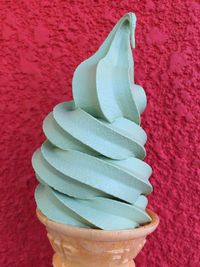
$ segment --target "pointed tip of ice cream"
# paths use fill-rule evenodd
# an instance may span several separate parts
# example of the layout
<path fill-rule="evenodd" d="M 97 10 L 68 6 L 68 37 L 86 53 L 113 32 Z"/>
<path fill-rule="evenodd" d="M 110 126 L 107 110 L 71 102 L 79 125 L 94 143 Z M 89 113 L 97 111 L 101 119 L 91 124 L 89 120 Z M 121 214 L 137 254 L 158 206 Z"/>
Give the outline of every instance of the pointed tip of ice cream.
<path fill-rule="evenodd" d="M 135 48 L 135 36 L 136 20 L 136 16 L 133 12 L 129 12 L 127 15 L 129 16 L 130 24 L 130 28 L 131 40 L 131 44 L 132 48 Z"/>

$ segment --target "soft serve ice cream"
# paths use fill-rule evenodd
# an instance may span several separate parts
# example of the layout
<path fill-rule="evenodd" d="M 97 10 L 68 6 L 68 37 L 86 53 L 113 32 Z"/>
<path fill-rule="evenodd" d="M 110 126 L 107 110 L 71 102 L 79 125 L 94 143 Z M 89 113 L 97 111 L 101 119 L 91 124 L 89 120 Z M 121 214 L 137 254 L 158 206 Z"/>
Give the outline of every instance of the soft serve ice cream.
<path fill-rule="evenodd" d="M 53 110 L 45 119 L 43 125 L 43 130 L 47 139 L 33 155 L 32 162 L 39 184 L 35 192 L 35 197 L 38 209 L 50 219 L 60 223 L 87 228 L 97 228 L 107 230 L 126 229 L 135 228 L 152 220 L 145 210 L 147 203 L 146 195 L 152 191 L 152 187 L 148 180 L 152 172 L 151 167 L 143 161 L 146 153 L 144 146 L 147 138 L 145 132 L 140 126 L 140 115 L 146 107 L 146 96 L 144 90 L 134 83 L 133 69 L 134 70 L 131 44 L 134 48 L 134 34 L 136 19 L 134 13 L 129 13 L 121 18 L 97 52 L 91 57 L 80 64 L 75 71 L 73 79 L 73 101 L 59 104 Z"/>

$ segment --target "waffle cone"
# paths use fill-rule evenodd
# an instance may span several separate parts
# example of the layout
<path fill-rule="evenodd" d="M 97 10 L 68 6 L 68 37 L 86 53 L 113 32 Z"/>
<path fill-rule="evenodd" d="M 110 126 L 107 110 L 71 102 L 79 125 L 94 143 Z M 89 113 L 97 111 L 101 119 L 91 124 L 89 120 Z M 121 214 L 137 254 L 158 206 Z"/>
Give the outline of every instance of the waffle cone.
<path fill-rule="evenodd" d="M 52 221 L 45 216 L 37 209 L 36 213 L 41 223 L 43 223 L 47 230 L 47 236 L 55 253 L 53 257 L 53 266 L 56 267 L 135 267 L 133 260 L 136 257 L 143 247 L 146 241 L 146 237 L 156 229 L 159 223 L 159 218 L 154 212 L 147 210 L 152 219 L 152 222 L 136 229 L 113 231 L 80 228 L 62 224 Z"/>

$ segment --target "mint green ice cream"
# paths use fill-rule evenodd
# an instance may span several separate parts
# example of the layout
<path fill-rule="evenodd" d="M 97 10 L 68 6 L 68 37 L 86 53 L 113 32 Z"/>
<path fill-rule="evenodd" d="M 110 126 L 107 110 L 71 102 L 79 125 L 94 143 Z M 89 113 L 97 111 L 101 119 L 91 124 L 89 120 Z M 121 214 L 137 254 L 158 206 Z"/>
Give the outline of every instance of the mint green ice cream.
<path fill-rule="evenodd" d="M 32 162 L 37 178 L 40 183 L 35 190 L 35 197 L 38 209 L 50 219 L 60 223 L 87 228 L 97 228 L 107 230 L 117 230 L 135 228 L 152 220 L 145 210 L 147 203 L 146 195 L 152 191 L 152 187 L 148 180 L 152 172 L 151 167 L 143 161 L 146 154 L 144 146 L 147 138 L 145 132 L 140 126 L 140 114 L 144 111 L 146 104 L 146 96 L 144 90 L 134 83 L 133 69 L 134 70 L 131 44 L 134 48 L 134 34 L 136 19 L 134 13 L 128 13 L 120 19 L 98 51 L 91 57 L 80 64 L 75 71 L 73 79 L 73 101 L 60 103 L 53 110 L 44 120 L 43 129 L 47 139 L 33 155 Z"/>

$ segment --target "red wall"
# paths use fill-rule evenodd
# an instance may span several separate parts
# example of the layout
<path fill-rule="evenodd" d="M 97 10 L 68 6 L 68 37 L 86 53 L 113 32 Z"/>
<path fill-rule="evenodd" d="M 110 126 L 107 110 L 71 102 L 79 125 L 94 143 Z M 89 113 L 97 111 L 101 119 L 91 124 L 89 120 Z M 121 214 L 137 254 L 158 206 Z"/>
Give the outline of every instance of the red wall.
<path fill-rule="evenodd" d="M 157 231 L 149 237 L 146 247 L 137 259 L 137 267 L 199 267 L 199 259 L 197 248 L 197 237 L 199 230 L 197 215 L 199 209 L 198 202 L 198 164 L 197 143 L 200 131 L 197 119 L 199 111 L 200 95 L 197 90 L 199 85 L 199 36 L 200 6 L 199 1 L 185 0 L 123 1 L 95 0 L 61 0 L 49 1 L 45 0 L 7 1 L 2 0 L 0 4 L 0 18 L 3 32 L 0 36 L 1 74 L 1 86 L 0 123 L 1 127 L 0 142 L 1 150 L 0 215 L 0 267 L 28 267 L 37 266 L 46 267 L 50 266 L 52 251 L 46 237 L 44 228 L 35 217 L 34 189 L 37 183 L 31 165 L 31 155 L 44 139 L 42 131 L 42 121 L 57 103 L 72 99 L 71 82 L 73 73 L 77 65 L 96 50 L 120 17 L 127 12 L 132 11 L 137 15 L 135 62 L 135 72 L 136 82 L 145 88 L 148 98 L 148 106 L 142 118 L 142 125 L 148 133 L 147 152 L 147 162 L 152 166 L 154 171 L 151 180 L 155 190 L 149 197 L 150 203 L 149 207 L 155 210 L 160 216 L 161 222 Z"/>

